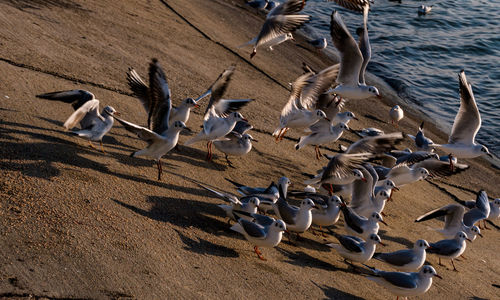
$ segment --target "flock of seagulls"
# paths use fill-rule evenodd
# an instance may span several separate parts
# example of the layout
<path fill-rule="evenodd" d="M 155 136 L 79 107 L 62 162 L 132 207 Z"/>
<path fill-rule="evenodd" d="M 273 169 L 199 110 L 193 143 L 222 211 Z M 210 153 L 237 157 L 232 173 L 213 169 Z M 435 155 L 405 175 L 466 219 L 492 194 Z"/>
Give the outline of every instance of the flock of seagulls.
<path fill-rule="evenodd" d="M 486 147 L 475 142 L 475 137 L 481 125 L 481 119 L 471 87 L 463 70 L 459 73 L 460 106 L 447 144 L 437 144 L 425 136 L 423 121 L 415 136 L 407 135 L 413 140 L 416 151 L 394 149 L 405 137 L 402 132 L 386 133 L 376 128 L 368 128 L 355 132 L 361 138 L 335 155 L 327 156 L 328 164 L 304 180 L 306 191 L 289 191 L 290 180 L 285 176 L 265 187 L 251 187 L 228 179 L 240 195 L 223 192 L 198 182 L 199 186 L 227 203 L 218 205 L 233 223 L 230 229 L 242 234 L 254 247 L 254 251 L 260 259 L 265 260 L 259 247 L 276 247 L 281 241 L 285 232 L 291 241 L 294 233 L 296 241 L 309 228 L 318 227 L 324 237 L 323 228 L 336 224 L 342 215 L 346 236 L 330 230 L 338 242 L 327 244 L 348 262 L 365 264 L 373 258 L 383 262 L 397 271 L 382 271 L 369 267 L 364 274 L 367 278 L 384 287 L 397 296 L 411 296 L 423 294 L 431 287 L 433 277 L 440 277 L 432 266 L 424 265 L 427 254 L 434 254 L 440 259 L 450 259 L 455 271 L 454 260 L 465 252 L 467 241 L 473 241 L 481 232 L 477 225 L 488 220 L 498 220 L 500 213 L 500 199 L 489 201 L 485 191 L 478 192 L 476 201 L 448 205 L 429 212 L 417 218 L 416 223 L 444 216 L 444 227 L 438 230 L 446 239 L 432 243 L 423 240 L 416 241 L 413 248 L 389 253 L 377 252 L 377 246 L 383 244 L 378 232 L 381 224 L 385 224 L 383 211 L 394 191 L 412 183 L 432 177 L 450 176 L 467 169 L 458 159 L 491 155 Z M 129 131 L 147 143 L 145 148 L 131 153 L 131 157 L 146 156 L 156 161 L 159 181 L 162 174 L 161 158 L 178 145 L 180 132 L 184 130 L 191 131 L 187 126 L 191 110 L 199 107 L 203 99 L 209 97 L 200 131 L 183 144 L 187 146 L 200 142 L 207 142 L 207 160 L 212 160 L 212 146 L 223 153 L 230 167 L 228 156 L 241 156 L 249 153 L 255 140 L 248 132 L 253 128 L 238 110 L 251 103 L 254 99 L 223 99 L 236 67 L 227 67 L 201 97 L 184 99 L 179 106 L 174 107 L 167 77 L 156 58 L 149 63 L 148 85 L 132 67 L 125 75 L 132 92 L 143 106 L 148 116 L 144 126 L 134 124 L 121 118 L 114 108 L 107 106 L 99 113 L 99 102 L 92 93 L 82 90 L 64 91 L 40 94 L 39 98 L 71 103 L 75 110 L 63 125 L 69 131 L 79 124 L 81 128 L 71 132 L 87 139 L 93 148 L 92 142 L 99 142 L 103 151 L 102 137 L 111 130 L 115 119 Z M 378 89 L 365 83 L 365 69 L 372 55 L 367 26 L 370 4 L 369 0 L 333 0 L 339 5 L 363 13 L 363 26 L 357 29 L 359 40 L 355 40 L 349 32 L 339 12 L 335 11 L 331 15 L 330 31 L 332 43 L 340 54 L 340 62 L 317 72 L 303 64 L 304 73 L 291 84 L 290 95 L 280 114 L 279 125 L 272 133 L 278 143 L 291 128 L 305 133 L 294 147 L 297 151 L 308 145 L 315 145 L 316 159 L 322 159 L 318 146 L 335 143 L 345 131 L 353 132 L 347 123 L 358 120 L 353 112 L 342 111 L 346 101 L 359 101 L 371 97 L 381 97 Z M 292 33 L 311 18 L 300 13 L 306 4 L 306 0 L 289 0 L 281 4 L 267 0 L 255 0 L 246 3 L 253 8 L 268 10 L 268 14 L 256 38 L 245 44 L 253 47 L 250 57 L 255 57 L 258 48 L 271 48 L 293 38 Z M 390 121 L 397 127 L 404 115 L 400 106 L 396 105 L 389 112 Z M 326 47 L 326 38 L 310 42 L 318 50 Z M 289 203 L 290 198 L 301 199 L 298 207 Z M 441 158 L 434 149 L 445 152 Z"/>

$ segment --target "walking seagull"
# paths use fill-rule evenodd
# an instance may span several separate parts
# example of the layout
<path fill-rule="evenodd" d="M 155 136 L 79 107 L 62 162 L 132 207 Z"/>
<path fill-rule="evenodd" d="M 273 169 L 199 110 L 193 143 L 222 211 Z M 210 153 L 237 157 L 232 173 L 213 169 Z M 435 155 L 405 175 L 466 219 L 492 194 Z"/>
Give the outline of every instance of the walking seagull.
<path fill-rule="evenodd" d="M 118 116 L 119 114 L 112 106 L 106 106 L 100 114 L 99 111 L 99 102 L 91 92 L 84 90 L 70 90 L 66 91 L 59 91 L 36 95 L 36 97 L 44 99 L 60 101 L 67 103 L 71 103 L 75 111 L 71 115 L 66 121 L 63 126 L 66 130 L 69 130 L 76 126 L 79 122 L 82 129 L 71 132 L 79 136 L 88 138 L 89 145 L 95 149 L 95 148 L 91 141 L 99 141 L 103 153 L 105 153 L 102 141 L 102 139 L 112 127 L 114 123 L 114 115 Z"/>
<path fill-rule="evenodd" d="M 156 59 L 152 59 L 149 69 L 150 82 L 149 93 L 149 99 L 146 110 L 149 112 L 148 121 L 152 129 L 146 128 L 118 118 L 117 119 L 127 130 L 137 135 L 141 139 L 147 142 L 148 146 L 141 150 L 133 152 L 130 157 L 144 156 L 151 157 L 156 161 L 158 170 L 158 180 L 161 180 L 162 171 L 162 167 L 160 159 L 177 145 L 180 131 L 187 128 L 183 121 L 176 121 L 170 126 L 170 116 L 172 109 L 171 98 L 171 94 L 165 74 Z"/>

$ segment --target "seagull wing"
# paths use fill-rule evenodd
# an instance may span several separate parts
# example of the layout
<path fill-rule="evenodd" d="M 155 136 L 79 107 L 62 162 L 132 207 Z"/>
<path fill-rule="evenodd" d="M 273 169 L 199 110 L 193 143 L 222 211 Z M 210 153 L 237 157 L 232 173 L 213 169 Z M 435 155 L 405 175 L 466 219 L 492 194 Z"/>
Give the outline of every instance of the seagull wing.
<path fill-rule="evenodd" d="M 398 144 L 403 141 L 404 137 L 403 133 L 399 132 L 394 132 L 396 133 L 384 134 L 378 136 L 368 137 L 361 139 L 354 143 L 347 149 L 346 153 L 356 153 L 367 152 L 375 154 L 379 154 L 384 152 L 388 152 L 394 148 L 394 145 Z"/>
<path fill-rule="evenodd" d="M 171 94 L 167 81 L 166 76 L 164 72 L 156 59 L 153 59 L 150 65 L 149 69 L 150 91 L 149 96 L 151 105 L 150 107 L 148 119 L 148 127 L 157 134 L 161 134 L 168 129 L 170 114 L 172 109 Z"/>
<path fill-rule="evenodd" d="M 87 101 L 81 106 L 73 112 L 70 116 L 66 121 L 63 126 L 68 130 L 76 126 L 77 123 L 81 122 L 82 129 L 88 128 L 92 126 L 97 122 L 101 121 L 102 123 L 103 119 L 99 112 L 99 100 L 95 99 L 93 100 Z"/>
<path fill-rule="evenodd" d="M 334 2 L 339 5 L 350 10 L 356 11 L 359 12 L 363 12 L 365 8 L 370 6 L 370 1 L 368 0 L 326 0 L 329 2 Z"/>
<path fill-rule="evenodd" d="M 151 104 L 150 99 L 148 93 L 149 93 L 149 89 L 145 82 L 142 79 L 135 69 L 129 68 L 127 75 L 127 81 L 129 86 L 133 93 L 139 100 L 148 114 L 149 114 Z"/>
<path fill-rule="evenodd" d="M 217 111 L 215 107 L 222 97 L 226 91 L 228 87 L 230 81 L 235 69 L 235 65 L 233 65 L 223 71 L 209 88 L 206 92 L 210 91 L 210 100 L 204 114 L 204 120 L 206 120 L 212 115 L 217 115 Z"/>
<path fill-rule="evenodd" d="M 119 118 L 115 116 L 114 118 L 125 127 L 126 130 L 137 135 L 139 138 L 145 141 L 150 145 L 156 141 L 158 141 L 162 139 L 162 137 L 158 134 L 146 128 L 132 123 Z"/>
<path fill-rule="evenodd" d="M 308 83 L 304 88 L 302 92 L 302 96 L 300 99 L 301 106 L 306 108 L 310 110 L 316 108 L 319 100 L 319 96 L 327 91 L 335 82 L 337 78 L 339 72 L 340 66 L 339 64 L 335 64 L 308 78 Z"/>
<path fill-rule="evenodd" d="M 366 153 L 359 153 L 357 154 L 339 154 L 333 157 L 329 162 L 327 166 L 323 171 L 321 181 L 327 180 L 329 178 L 333 177 L 340 178 L 344 178 L 352 175 L 353 169 L 361 167 L 361 164 L 370 158 L 370 154 Z"/>
<path fill-rule="evenodd" d="M 335 11 L 331 16 L 330 31 L 333 43 L 340 53 L 341 60 L 339 73 L 337 79 L 337 83 L 355 86 L 359 83 L 359 76 L 363 60 L 362 54 L 356 42 L 349 32 L 338 12 Z"/>
<path fill-rule="evenodd" d="M 467 81 L 464 70 L 462 70 L 459 75 L 460 99 L 460 108 L 455 118 L 450 137 L 448 142 L 451 144 L 456 143 L 462 143 L 470 145 L 474 143 L 475 137 L 481 126 L 481 119 L 479 111 L 473 94 L 471 85 Z"/>
<path fill-rule="evenodd" d="M 68 90 L 66 91 L 59 91 L 47 93 L 36 95 L 36 97 L 44 99 L 51 100 L 61 101 L 67 103 L 71 103 L 75 111 L 82 106 L 88 101 L 95 99 L 95 95 L 90 92 L 85 90 Z"/>

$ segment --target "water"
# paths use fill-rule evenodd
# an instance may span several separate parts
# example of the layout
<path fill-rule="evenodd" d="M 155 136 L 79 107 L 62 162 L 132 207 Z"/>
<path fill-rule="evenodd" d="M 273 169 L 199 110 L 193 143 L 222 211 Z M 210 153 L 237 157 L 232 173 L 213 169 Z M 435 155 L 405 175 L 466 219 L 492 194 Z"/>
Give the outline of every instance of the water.
<path fill-rule="evenodd" d="M 461 69 L 465 69 L 468 80 L 473 86 L 473 90 L 482 118 L 482 126 L 476 138 L 478 142 L 484 144 L 496 155 L 500 155 L 499 129 L 500 125 L 500 64 L 500 1 L 414 1 L 402 0 L 402 4 L 385 0 L 375 0 L 370 13 L 368 26 L 372 48 L 372 57 L 368 67 L 368 71 L 384 79 L 408 105 L 412 105 L 428 117 L 436 121 L 438 126 L 446 132 L 450 132 L 453 121 L 460 104 L 458 89 L 458 74 Z M 334 3 L 321 0 L 309 0 L 303 12 L 310 15 L 312 19 L 309 25 L 315 30 L 309 35 L 326 37 L 331 48 L 331 40 L 329 32 L 330 14 L 334 9 L 339 11 L 349 29 L 356 39 L 355 28 L 362 25 L 362 15 L 345 10 Z M 418 16 L 417 9 L 422 4 L 434 6 L 431 12 L 424 16 Z"/>

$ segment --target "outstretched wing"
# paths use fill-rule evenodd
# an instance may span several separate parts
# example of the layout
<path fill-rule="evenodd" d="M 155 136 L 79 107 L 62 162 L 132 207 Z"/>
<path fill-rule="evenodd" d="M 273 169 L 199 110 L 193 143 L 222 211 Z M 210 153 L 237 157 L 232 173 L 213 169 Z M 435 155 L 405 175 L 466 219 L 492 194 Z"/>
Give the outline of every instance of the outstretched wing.
<path fill-rule="evenodd" d="M 156 141 L 161 140 L 161 136 L 154 132 L 149 129 L 143 127 L 132 123 L 121 119 L 117 117 L 113 117 L 124 126 L 126 130 L 137 135 L 139 138 L 145 141 L 150 145 Z"/>
<path fill-rule="evenodd" d="M 359 12 L 363 12 L 365 7 L 368 6 L 369 8 L 370 4 L 370 0 L 326 0 L 329 2 L 334 2 L 339 5 L 347 9 Z"/>
<path fill-rule="evenodd" d="M 149 114 L 151 104 L 150 99 L 148 93 L 149 88 L 136 71 L 135 69 L 129 67 L 127 74 L 127 81 L 129 86 L 133 93 L 139 100 L 148 114 Z"/>
<path fill-rule="evenodd" d="M 448 143 L 462 143 L 470 145 L 474 143 L 475 137 L 481 126 L 481 117 L 473 94 L 471 85 L 467 81 L 464 70 L 462 70 L 459 75 L 460 99 L 461 103 L 460 108 L 455 118 L 450 137 Z"/>
<path fill-rule="evenodd" d="M 93 100 L 87 101 L 74 112 L 66 121 L 63 126 L 68 130 L 76 126 L 77 123 L 81 122 L 82 129 L 91 128 L 95 123 L 101 121 L 105 121 L 102 117 L 99 112 L 99 100 L 95 99 Z"/>
<path fill-rule="evenodd" d="M 171 94 L 165 74 L 158 62 L 157 59 L 152 59 L 149 70 L 150 90 L 149 96 L 151 104 L 148 119 L 148 125 L 151 130 L 160 135 L 168 128 L 170 113 L 172 109 Z"/>
<path fill-rule="evenodd" d="M 204 114 L 206 120 L 208 115 L 212 113 L 217 113 L 212 108 L 219 102 L 226 91 L 230 81 L 235 69 L 235 65 L 232 65 L 221 73 L 212 85 L 208 89 L 206 93 L 210 92 L 210 100 Z"/>

